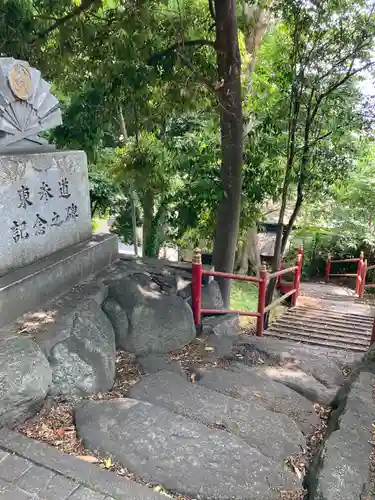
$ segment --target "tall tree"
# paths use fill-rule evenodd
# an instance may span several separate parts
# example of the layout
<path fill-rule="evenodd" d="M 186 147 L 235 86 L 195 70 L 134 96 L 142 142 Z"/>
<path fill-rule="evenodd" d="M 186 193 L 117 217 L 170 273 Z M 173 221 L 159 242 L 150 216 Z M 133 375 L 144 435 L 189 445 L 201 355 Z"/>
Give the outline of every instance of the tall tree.
<path fill-rule="evenodd" d="M 272 267 L 274 271 L 280 268 L 282 253 L 285 248 L 289 232 L 301 209 L 306 193 L 306 185 L 310 174 L 314 168 L 314 156 L 320 143 L 333 134 L 343 130 L 342 116 L 337 120 L 337 107 L 342 108 L 353 88 L 350 84 L 362 72 L 371 68 L 374 64 L 372 53 L 375 33 L 374 3 L 354 0 L 345 2 L 326 0 L 317 5 L 303 3 L 298 0 L 286 0 L 283 5 L 284 20 L 291 36 L 289 102 L 289 110 L 287 119 L 288 137 L 286 151 L 286 163 L 274 256 Z M 285 229 L 285 216 L 287 204 L 293 186 L 297 187 L 296 199 L 292 215 Z M 267 302 L 271 302 L 276 280 L 271 280 L 267 293 Z"/>
<path fill-rule="evenodd" d="M 235 0 L 215 0 L 214 8 L 211 1 L 211 11 L 215 20 L 216 34 L 215 46 L 217 54 L 217 62 L 219 87 L 217 92 L 218 96 L 220 117 L 222 161 L 221 171 L 222 195 L 218 204 L 213 256 L 213 261 L 216 271 L 232 272 L 234 264 L 239 225 L 241 202 L 243 154 L 243 122 L 241 88 L 241 61 L 239 48 L 236 6 Z M 225 306 L 229 304 L 230 296 L 230 280 L 220 280 L 219 282 Z"/>

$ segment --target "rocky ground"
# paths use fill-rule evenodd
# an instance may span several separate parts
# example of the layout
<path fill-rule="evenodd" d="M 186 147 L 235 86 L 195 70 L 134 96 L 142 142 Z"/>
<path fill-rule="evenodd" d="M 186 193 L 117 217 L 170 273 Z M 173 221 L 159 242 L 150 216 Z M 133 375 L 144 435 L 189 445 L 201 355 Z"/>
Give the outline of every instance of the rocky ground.
<path fill-rule="evenodd" d="M 190 287 L 187 275 L 163 263 L 118 262 L 94 281 L 82 285 L 40 310 L 26 316 L 2 332 L 0 355 L 4 358 L 1 367 L 0 422 L 30 437 L 49 444 L 88 463 L 149 487 L 148 491 L 181 499 L 322 500 L 363 499 L 364 492 L 370 492 L 373 485 L 369 468 L 374 417 L 372 394 L 373 381 L 371 351 L 364 362 L 349 367 L 330 352 L 264 337 L 258 338 L 240 332 L 237 317 L 229 315 L 205 318 L 200 337 L 196 335 L 190 306 Z M 209 283 L 203 289 L 204 307 L 221 308 L 222 302 L 216 283 Z"/>

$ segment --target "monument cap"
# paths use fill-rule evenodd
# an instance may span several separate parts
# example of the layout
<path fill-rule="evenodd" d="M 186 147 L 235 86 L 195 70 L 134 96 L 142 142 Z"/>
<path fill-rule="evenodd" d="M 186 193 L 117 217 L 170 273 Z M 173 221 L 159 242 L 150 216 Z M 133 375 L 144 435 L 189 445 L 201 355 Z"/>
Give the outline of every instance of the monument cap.
<path fill-rule="evenodd" d="M 0 153 L 6 153 L 15 150 L 39 150 L 49 143 L 39 135 L 49 129 L 56 127 L 62 123 L 61 112 L 58 99 L 50 91 L 51 85 L 41 78 L 41 72 L 24 61 L 3 57 L 0 61 Z"/>

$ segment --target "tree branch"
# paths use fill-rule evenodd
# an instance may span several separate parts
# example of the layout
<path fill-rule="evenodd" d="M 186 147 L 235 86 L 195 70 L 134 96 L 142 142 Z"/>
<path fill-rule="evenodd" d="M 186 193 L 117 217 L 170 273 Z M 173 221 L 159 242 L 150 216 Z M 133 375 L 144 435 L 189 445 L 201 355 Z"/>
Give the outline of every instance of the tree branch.
<path fill-rule="evenodd" d="M 212 16 L 213 22 L 214 20 L 216 25 L 216 15 L 214 7 L 213 2 L 212 0 L 208 0 L 209 7 L 211 18 Z"/>
<path fill-rule="evenodd" d="M 82 0 L 80 5 L 71 10 L 72 11 L 61 18 L 56 19 L 56 21 L 45 31 L 38 34 L 36 38 L 44 38 L 50 34 L 53 31 L 63 25 L 67 22 L 73 18 L 78 16 L 91 8 L 95 1 L 96 0 Z"/>
<path fill-rule="evenodd" d="M 154 54 L 150 57 L 148 61 L 150 64 L 155 61 L 164 57 L 172 53 L 177 51 L 179 49 L 186 47 L 196 47 L 209 46 L 215 49 L 215 42 L 210 40 L 204 39 L 196 39 L 194 40 L 188 40 L 176 43 L 172 45 L 165 50 Z"/>
<path fill-rule="evenodd" d="M 354 59 L 350 65 L 348 70 L 344 76 L 334 84 L 332 85 L 324 92 L 317 98 L 312 115 L 312 119 L 314 119 L 317 112 L 322 101 L 327 97 L 335 90 L 340 87 L 353 76 L 354 76 L 362 71 L 364 71 L 370 67 L 375 65 L 375 61 L 371 61 L 360 67 L 354 70 L 353 69 L 354 63 Z"/>
<path fill-rule="evenodd" d="M 178 52 L 177 53 L 178 56 L 181 60 L 192 72 L 196 72 L 196 69 L 189 59 L 188 59 L 182 54 Z M 217 90 L 212 82 L 205 78 L 201 76 L 200 75 L 200 80 L 204 85 L 206 88 L 212 92 L 216 93 Z"/>

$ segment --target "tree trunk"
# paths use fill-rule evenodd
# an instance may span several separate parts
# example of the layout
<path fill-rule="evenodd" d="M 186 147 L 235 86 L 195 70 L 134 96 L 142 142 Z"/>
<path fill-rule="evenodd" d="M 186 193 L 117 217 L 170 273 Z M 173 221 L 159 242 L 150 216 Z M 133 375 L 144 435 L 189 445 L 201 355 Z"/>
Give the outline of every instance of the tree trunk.
<path fill-rule="evenodd" d="M 238 250 L 238 254 L 235 268 L 237 273 L 242 274 L 247 274 L 249 265 L 249 255 L 248 250 L 247 233 L 246 235 L 240 249 Z"/>
<path fill-rule="evenodd" d="M 137 233 L 136 230 L 136 215 L 135 198 L 135 194 L 134 185 L 133 181 L 130 181 L 129 186 L 129 193 L 131 208 L 132 230 L 133 244 L 135 256 L 138 256 Z M 123 136 L 123 141 L 125 145 L 128 141 L 128 135 L 125 121 L 121 104 L 119 107 L 119 116 L 120 126 L 121 132 Z"/>
<path fill-rule="evenodd" d="M 219 88 L 218 93 L 220 114 L 222 159 L 221 172 L 221 182 L 223 190 L 223 195 L 217 209 L 215 238 L 213 254 L 213 263 L 217 271 L 232 272 L 233 270 L 238 233 L 241 202 L 243 151 L 243 122 L 241 92 L 241 62 L 238 41 L 236 6 L 236 0 L 215 0 L 216 32 L 216 44 Z M 223 297 L 225 307 L 229 307 L 230 297 L 230 280 L 218 280 Z"/>
<path fill-rule="evenodd" d="M 290 96 L 290 102 L 288 120 L 288 132 L 287 155 L 287 159 L 282 191 L 281 204 L 278 221 L 279 226 L 276 234 L 276 238 L 272 263 L 272 272 L 278 271 L 281 265 L 282 251 L 282 243 L 284 228 L 284 221 L 291 179 L 296 151 L 296 139 L 298 119 L 300 111 L 301 101 L 301 96 L 303 85 L 304 76 L 302 67 L 298 75 L 295 72 L 297 65 L 296 60 L 297 54 L 297 50 L 299 46 L 300 33 L 296 28 L 294 32 L 292 63 L 294 75 L 291 87 Z M 267 287 L 266 298 L 266 305 L 269 305 L 272 301 L 276 285 L 276 279 L 271 279 Z M 265 317 L 265 327 L 268 328 L 269 312 Z"/>
<path fill-rule="evenodd" d="M 252 273 L 258 276 L 260 271 L 260 266 L 261 266 L 259 250 L 257 229 L 255 224 L 247 229 L 245 239 L 238 258 L 237 267 L 239 274 L 248 274 L 250 266 Z"/>
<path fill-rule="evenodd" d="M 265 32 L 272 22 L 273 16 L 272 10 L 273 0 L 265 8 L 265 5 L 260 3 L 254 3 L 251 1 L 243 0 L 243 7 L 244 33 L 246 48 L 250 58 L 246 73 L 246 93 L 249 97 L 251 94 L 252 77 L 254 72 L 257 54 Z M 246 139 L 249 135 L 253 127 L 254 119 L 253 121 L 251 114 L 244 119 L 244 138 Z"/>
<path fill-rule="evenodd" d="M 142 197 L 143 219 L 143 256 L 150 257 L 152 252 L 153 245 L 152 241 L 153 239 L 153 226 L 154 194 L 150 191 L 146 191 Z"/>
<path fill-rule="evenodd" d="M 297 199 L 294 208 L 293 212 L 290 218 L 287 226 L 283 233 L 282 237 L 281 250 L 281 257 L 284 255 L 289 237 L 290 237 L 294 224 L 299 214 L 302 207 L 303 200 L 303 196 L 298 194 Z"/>
<path fill-rule="evenodd" d="M 249 259 L 252 271 L 256 276 L 259 276 L 261 264 L 258 237 L 258 232 L 255 224 L 249 228 L 247 236 L 248 252 Z"/>

